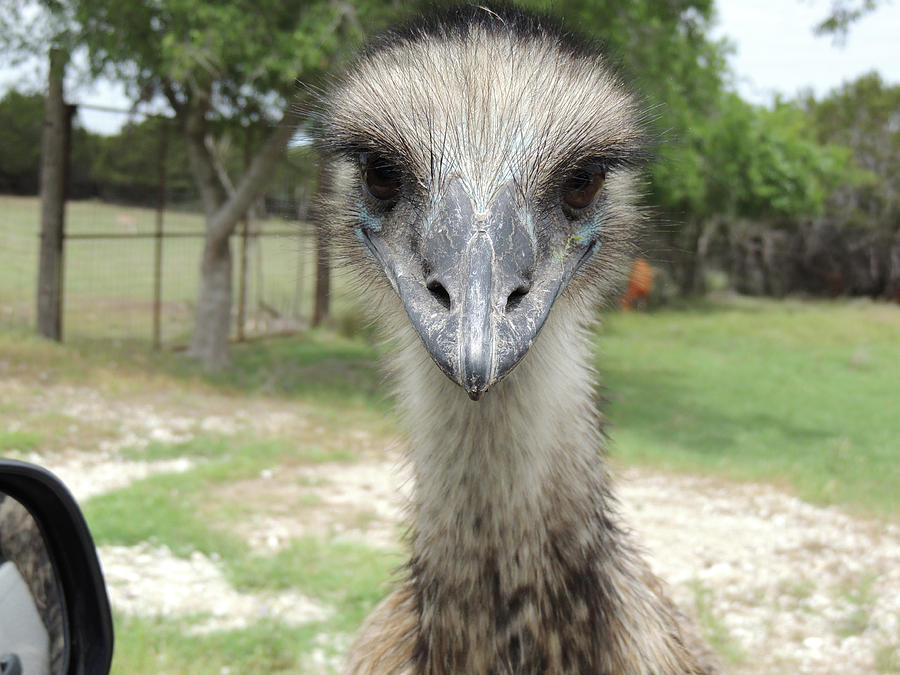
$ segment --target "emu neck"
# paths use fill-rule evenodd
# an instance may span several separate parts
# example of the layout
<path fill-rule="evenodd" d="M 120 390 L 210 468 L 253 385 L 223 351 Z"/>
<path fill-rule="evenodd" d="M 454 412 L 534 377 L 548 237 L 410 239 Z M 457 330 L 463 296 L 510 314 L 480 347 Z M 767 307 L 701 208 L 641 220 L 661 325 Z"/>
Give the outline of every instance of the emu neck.
<path fill-rule="evenodd" d="M 599 416 L 592 401 L 594 384 L 588 334 L 575 309 L 559 301 L 534 346 L 516 369 L 478 402 L 470 401 L 463 390 L 441 374 L 412 334 L 395 364 L 401 403 L 410 437 L 409 459 L 415 483 L 412 501 L 411 557 L 403 590 L 384 612 L 399 611 L 402 641 L 413 673 L 635 673 L 639 675 L 708 672 L 687 648 L 672 607 L 659 592 L 659 585 L 615 521 L 605 464 L 600 454 Z M 377 641 L 370 648 L 381 654 Z"/>
<path fill-rule="evenodd" d="M 592 400 L 594 383 L 588 335 L 565 308 L 556 307 L 556 321 L 550 321 L 525 359 L 509 376 L 477 402 L 470 401 L 463 390 L 443 376 L 432 364 L 412 364 L 405 385 L 412 394 L 402 402 L 410 434 L 410 458 L 415 484 L 412 508 L 414 561 L 426 572 L 459 582 L 477 592 L 476 576 L 499 573 L 502 584 L 536 583 L 547 576 L 547 551 L 571 546 L 584 551 L 587 539 L 595 545 L 614 529 L 606 520 L 607 476 L 599 451 L 598 415 Z"/>

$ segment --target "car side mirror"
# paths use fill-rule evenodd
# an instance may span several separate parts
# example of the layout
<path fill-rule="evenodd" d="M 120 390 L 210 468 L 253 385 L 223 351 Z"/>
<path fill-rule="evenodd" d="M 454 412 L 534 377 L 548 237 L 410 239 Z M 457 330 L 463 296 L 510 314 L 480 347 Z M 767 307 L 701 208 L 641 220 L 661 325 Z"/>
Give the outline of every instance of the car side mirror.
<path fill-rule="evenodd" d="M 0 458 L 0 675 L 105 675 L 109 673 L 113 648 L 113 630 L 109 602 L 94 544 L 80 509 L 64 484 L 50 472 L 36 465 Z"/>

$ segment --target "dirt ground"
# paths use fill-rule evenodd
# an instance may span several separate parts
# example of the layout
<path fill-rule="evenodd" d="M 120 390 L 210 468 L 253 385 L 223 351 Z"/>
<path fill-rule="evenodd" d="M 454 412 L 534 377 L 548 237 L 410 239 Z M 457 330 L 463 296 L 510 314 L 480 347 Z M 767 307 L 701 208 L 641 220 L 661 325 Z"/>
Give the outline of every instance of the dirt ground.
<path fill-rule="evenodd" d="M 727 483 L 713 478 L 667 474 L 625 467 L 617 472 L 622 515 L 677 602 L 697 617 L 709 639 L 730 664 L 725 670 L 738 673 L 864 673 L 900 671 L 900 529 L 896 525 L 853 518 L 834 508 L 815 507 L 767 485 Z M 50 452 L 11 449 L 7 454 L 46 465 L 65 481 L 80 501 L 155 473 L 187 471 L 195 464 L 188 458 L 151 462 L 119 455 L 122 448 L 142 447 L 153 441 L 176 442 L 202 432 L 228 435 L 247 430 L 287 438 L 319 437 L 327 446 L 331 433 L 307 418 L 304 407 L 277 400 L 240 401 L 212 394 L 184 401 L 162 394 L 112 396 L 87 387 L 25 381 L 0 377 L 0 402 L 16 401 L 12 413 L 0 408 L 0 430 L 15 432 L 52 409 L 63 440 Z M 299 535 L 351 539 L 384 549 L 397 549 L 404 495 L 410 482 L 400 469 L 402 440 L 374 438 L 365 428 L 341 429 L 339 445 L 352 448 L 359 460 L 260 468 L 259 475 L 227 488 L 254 514 L 238 530 L 259 551 L 277 551 Z M 319 620 L 330 610 L 296 594 L 258 595 L 240 593 L 229 587 L 216 560 L 197 553 L 188 560 L 176 558 L 167 549 L 147 543 L 137 547 L 102 546 L 100 556 L 114 606 L 126 613 L 176 614 L 205 611 L 212 617 L 199 631 L 240 627 L 238 617 L 273 616 L 292 622 Z M 95 429 L 97 442 L 87 451 L 82 443 L 85 429 Z"/>

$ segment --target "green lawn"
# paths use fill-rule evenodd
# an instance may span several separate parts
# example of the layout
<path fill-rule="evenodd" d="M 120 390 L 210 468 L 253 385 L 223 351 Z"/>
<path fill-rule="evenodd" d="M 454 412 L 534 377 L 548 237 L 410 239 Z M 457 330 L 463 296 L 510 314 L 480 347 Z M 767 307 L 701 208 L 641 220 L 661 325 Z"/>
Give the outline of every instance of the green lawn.
<path fill-rule="evenodd" d="M 74 338 L 96 338 L 151 339 L 155 239 L 147 238 L 74 239 L 68 239 L 65 250 L 64 333 Z M 248 247 L 247 305 L 251 313 L 247 334 L 266 332 L 261 322 L 270 321 L 275 314 L 309 316 L 312 306 L 314 259 L 309 230 L 275 218 L 254 224 L 269 232 L 296 232 L 298 236 L 263 237 Z M 37 278 L 39 205 L 37 198 L 0 195 L 0 278 L 0 324 L 14 320 L 26 323 L 33 321 L 35 284 Z M 189 336 L 199 281 L 202 238 L 165 238 L 162 251 L 162 340 L 168 344 L 183 344 Z M 74 236 L 98 233 L 116 235 L 147 234 L 155 232 L 156 212 L 152 209 L 100 203 L 96 201 L 68 202 L 66 213 L 67 234 Z M 164 230 L 169 233 L 202 233 L 205 225 L 200 213 L 167 210 L 164 215 Z M 238 298 L 240 238 L 233 238 L 235 304 Z"/>
<path fill-rule="evenodd" d="M 900 511 L 900 307 L 863 301 L 810 302 L 735 299 L 696 306 L 689 310 L 609 315 L 598 343 L 612 437 L 611 453 L 622 461 L 779 484 L 816 503 L 844 505 L 852 510 L 892 518 Z"/>
<path fill-rule="evenodd" d="M 132 545 L 148 540 L 186 558 L 194 550 L 217 557 L 233 587 L 250 592 L 293 589 L 334 610 L 326 620 L 297 626 L 262 620 L 242 630 L 191 635 L 191 617 L 160 619 L 116 616 L 115 673 L 289 673 L 318 649 L 336 655 L 342 646 L 321 643 L 322 635 L 348 637 L 383 594 L 385 582 L 401 560 L 396 551 L 371 549 L 362 543 L 303 537 L 276 554 L 261 554 L 236 534 L 234 525 L 262 509 L 287 509 L 299 520 L 318 506 L 298 481 L 286 492 L 293 503 L 280 504 L 281 494 L 256 493 L 252 502 L 232 496 L 268 466 L 285 482 L 301 467 L 359 462 L 363 452 L 352 434 L 362 429 L 372 438 L 367 452 L 383 452 L 395 442 L 398 431 L 377 365 L 377 349 L 365 341 L 321 331 L 234 346 L 231 370 L 211 377 L 176 352 L 152 353 L 145 342 L 81 339 L 62 346 L 41 341 L 19 328 L 0 329 L 0 395 L 5 379 L 17 382 L 19 397 L 0 396 L 0 452 L 51 453 L 95 446 L 116 434 L 114 419 L 108 428 L 68 417 L 53 408 L 52 386 L 85 388 L 110 401 L 126 401 L 195 418 L 274 408 L 307 424 L 301 429 L 221 435 L 196 429 L 190 441 L 121 449 L 118 456 L 130 460 L 193 457 L 197 464 L 185 473 L 155 475 L 85 501 L 84 511 L 98 544 Z M 612 458 L 619 463 L 771 483 L 816 503 L 833 505 L 869 517 L 896 520 L 900 507 L 900 307 L 861 301 L 807 302 L 726 298 L 669 311 L 607 315 L 596 339 Z"/>
<path fill-rule="evenodd" d="M 864 301 L 779 301 L 731 298 L 694 305 L 682 310 L 607 315 L 597 337 L 597 364 L 603 382 L 599 392 L 608 418 L 611 454 L 616 460 L 687 471 L 710 472 L 731 479 L 764 481 L 782 486 L 815 503 L 843 505 L 852 510 L 890 518 L 900 513 L 900 333 L 900 306 Z M 376 350 L 364 341 L 318 332 L 236 346 L 232 351 L 233 368 L 219 375 L 206 376 L 192 363 L 172 353 L 150 354 L 143 342 L 82 341 L 61 350 L 46 350 L 17 331 L 0 335 L 0 352 L 33 367 L 49 367 L 70 372 L 73 379 L 102 376 L 106 381 L 143 383 L 149 370 L 185 383 L 199 382 L 238 394 L 262 394 L 316 402 L 336 418 L 347 405 L 389 424 L 390 402 L 384 398 L 385 386 L 376 365 Z M 17 432 L 31 438 L 41 429 Z"/>

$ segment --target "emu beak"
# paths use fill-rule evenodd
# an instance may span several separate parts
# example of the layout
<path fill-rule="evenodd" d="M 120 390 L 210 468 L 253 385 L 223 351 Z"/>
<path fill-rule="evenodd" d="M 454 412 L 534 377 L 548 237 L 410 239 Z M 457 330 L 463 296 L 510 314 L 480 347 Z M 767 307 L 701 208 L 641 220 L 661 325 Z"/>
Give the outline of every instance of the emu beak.
<path fill-rule="evenodd" d="M 559 251 L 548 245 L 540 247 L 527 209 L 518 201 L 515 186 L 510 182 L 499 191 L 485 210 L 477 212 L 461 180 L 453 178 L 427 222 L 415 231 L 411 239 L 408 227 L 392 236 L 379 228 L 359 229 L 360 237 L 383 269 L 401 299 L 412 324 L 433 360 L 449 378 L 463 387 L 472 400 L 476 400 L 511 371 L 527 353 L 546 320 L 553 303 L 576 271 L 595 249 L 595 241 L 571 238 L 558 246 Z"/>
<path fill-rule="evenodd" d="M 511 183 L 501 188 L 485 211 L 477 212 L 461 181 L 453 178 L 419 240 L 412 245 L 416 260 L 396 254 L 384 236 L 368 231 L 363 239 L 385 270 L 398 293 L 412 323 L 434 361 L 448 377 L 462 386 L 472 400 L 478 400 L 485 392 L 510 372 L 527 352 L 544 323 L 555 300 L 574 270 L 559 258 L 540 261 L 536 237 L 528 215 Z M 399 264 L 398 257 L 406 258 L 406 264 Z"/>

